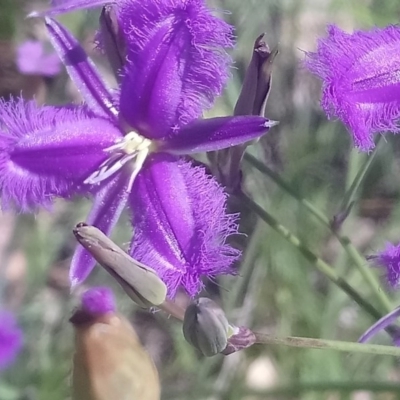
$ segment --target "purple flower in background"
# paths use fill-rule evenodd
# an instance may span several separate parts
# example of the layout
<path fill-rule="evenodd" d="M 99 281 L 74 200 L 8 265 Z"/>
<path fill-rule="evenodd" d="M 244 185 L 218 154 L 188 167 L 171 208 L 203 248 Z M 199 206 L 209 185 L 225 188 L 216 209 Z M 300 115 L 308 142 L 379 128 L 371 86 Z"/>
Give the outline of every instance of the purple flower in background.
<path fill-rule="evenodd" d="M 67 199 L 76 193 L 95 195 L 95 201 L 87 221 L 109 235 L 126 204 L 132 209 L 135 232 L 130 251 L 133 257 L 157 271 L 168 287 L 171 298 L 178 288 L 181 284 L 191 296 L 195 295 L 202 287 L 202 277 L 231 272 L 230 266 L 240 253 L 225 243 L 227 235 L 237 232 L 235 216 L 226 215 L 225 195 L 215 180 L 200 167 L 195 167 L 179 156 L 199 152 L 222 149 L 251 140 L 264 134 L 274 123 L 258 116 L 221 117 L 206 120 L 200 119 L 203 110 L 211 106 L 214 99 L 221 91 L 228 76 L 229 59 L 222 48 L 232 46 L 230 26 L 212 15 L 200 0 L 169 0 L 164 2 L 148 1 L 122 1 L 116 12 L 125 37 L 128 53 L 118 98 L 107 88 L 86 54 L 69 32 L 54 20 L 45 19 L 54 46 L 86 101 L 87 106 L 45 107 L 37 108 L 31 103 L 16 101 L 1 106 L 0 165 L 0 186 L 4 204 L 13 203 L 25 210 L 48 205 L 56 195 Z M 81 283 L 93 268 L 95 261 L 87 251 L 79 246 L 72 260 L 70 275 L 72 286 Z"/>
<path fill-rule="evenodd" d="M 61 62 L 57 54 L 53 53 L 46 53 L 44 43 L 37 41 L 28 40 L 24 42 L 17 47 L 17 66 L 20 72 L 27 75 L 53 76 L 59 74 L 61 70 Z"/>
<path fill-rule="evenodd" d="M 22 330 L 18 327 L 16 319 L 14 315 L 10 312 L 2 310 L 4 311 L 0 311 L 0 370 L 6 368 L 12 364 L 22 347 L 23 343 L 23 335 Z"/>
<path fill-rule="evenodd" d="M 315 74 L 323 80 L 323 92 L 321 104 L 329 119 L 336 116 L 347 126 L 352 133 L 355 146 L 364 151 L 370 151 L 374 146 L 373 133 L 387 131 L 398 133 L 400 129 L 398 122 L 400 114 L 400 26 L 389 26 L 383 29 L 375 28 L 369 31 L 356 31 L 352 34 L 348 34 L 331 24 L 328 28 L 328 37 L 319 40 L 316 52 L 307 53 L 306 65 Z"/>
<path fill-rule="evenodd" d="M 115 298 L 111 289 L 107 287 L 93 287 L 84 292 L 81 298 L 83 311 L 84 310 L 93 315 L 101 315 L 106 313 L 113 312 L 116 310 Z"/>
<path fill-rule="evenodd" d="M 29 17 L 34 17 L 46 15 L 48 16 L 78 10 L 90 8 L 95 7 L 102 6 L 106 4 L 111 4 L 124 1 L 133 1 L 131 0 L 78 0 L 51 0 L 50 3 L 51 6 L 50 9 L 44 12 L 37 12 L 35 11 L 30 14 L 29 13 Z"/>
<path fill-rule="evenodd" d="M 400 283 L 400 243 L 396 245 L 391 243 L 387 243 L 385 249 L 375 255 L 367 257 L 379 266 L 384 268 L 386 273 L 386 278 L 391 287 L 398 287 Z"/>

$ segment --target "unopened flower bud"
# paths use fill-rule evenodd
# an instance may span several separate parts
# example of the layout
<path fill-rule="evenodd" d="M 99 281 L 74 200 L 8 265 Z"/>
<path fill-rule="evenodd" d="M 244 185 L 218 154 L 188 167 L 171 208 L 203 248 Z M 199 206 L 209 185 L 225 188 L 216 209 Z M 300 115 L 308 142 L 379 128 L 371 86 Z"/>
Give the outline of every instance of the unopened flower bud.
<path fill-rule="evenodd" d="M 218 354 L 226 348 L 229 328 L 229 323 L 222 309 L 214 302 L 207 298 L 200 298 L 186 308 L 183 326 L 183 331 L 185 339 L 205 356 L 212 356 Z"/>
<path fill-rule="evenodd" d="M 264 115 L 265 105 L 270 91 L 273 61 L 278 53 L 277 47 L 270 51 L 269 46 L 263 41 L 264 33 L 256 39 L 254 44 L 253 53 L 250 63 L 247 69 L 242 88 L 234 110 L 234 115 Z M 214 172 L 222 183 L 229 191 L 233 192 L 240 187 L 241 176 L 240 165 L 245 150 L 249 143 L 218 151 L 217 164 Z"/>
<path fill-rule="evenodd" d="M 131 299 L 141 307 L 146 308 L 162 304 L 165 300 L 167 292 L 166 286 L 154 270 L 136 261 L 127 254 L 102 232 L 95 227 L 80 223 L 74 230 L 74 234 L 79 243 L 90 253 L 107 272 L 114 277 Z"/>
<path fill-rule="evenodd" d="M 262 34 L 255 40 L 253 54 L 250 63 L 247 69 L 242 88 L 234 110 L 234 115 L 260 115 L 264 114 L 265 104 L 269 94 L 271 86 L 272 67 L 274 59 L 278 53 L 278 50 L 276 46 L 271 52 L 268 46 L 263 40 L 265 34 Z"/>
<path fill-rule="evenodd" d="M 124 40 L 119 28 L 115 8 L 113 5 L 106 5 L 103 9 L 100 16 L 100 25 L 99 40 L 100 40 L 105 53 L 109 61 L 111 67 L 117 80 L 120 78 L 126 56 L 126 52 Z"/>
<path fill-rule="evenodd" d="M 233 353 L 251 346 L 256 342 L 256 336 L 249 328 L 241 326 L 243 327 L 235 327 L 231 329 L 233 329 L 233 333 L 228 339 L 226 348 L 220 353 L 225 354 L 223 355 L 228 355 Z"/>

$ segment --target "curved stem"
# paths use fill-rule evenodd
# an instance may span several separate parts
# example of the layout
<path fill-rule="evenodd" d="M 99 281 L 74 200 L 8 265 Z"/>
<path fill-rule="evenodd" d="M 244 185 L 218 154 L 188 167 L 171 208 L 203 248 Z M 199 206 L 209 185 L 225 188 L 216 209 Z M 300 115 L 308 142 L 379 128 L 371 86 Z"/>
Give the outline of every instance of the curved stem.
<path fill-rule="evenodd" d="M 368 284 L 375 295 L 386 312 L 390 312 L 393 308 L 390 300 L 385 292 L 381 288 L 379 283 L 369 267 L 365 259 L 353 245 L 349 239 L 345 236 L 340 235 L 340 233 L 332 227 L 331 222 L 327 217 L 310 202 L 300 196 L 277 174 L 250 154 L 246 153 L 244 156 L 244 160 L 264 174 L 272 179 L 273 181 L 301 204 L 322 223 L 325 225 L 338 240 L 365 280 Z M 372 163 L 371 156 L 354 180 L 358 182 L 358 183 L 354 185 L 352 184 L 349 191 L 351 191 L 358 187 L 367 170 Z M 351 202 L 352 196 L 349 197 Z"/>
<path fill-rule="evenodd" d="M 376 142 L 376 147 L 372 153 L 367 159 L 362 167 L 357 173 L 349 188 L 346 192 L 342 201 L 341 210 L 347 210 L 350 206 L 353 200 L 355 195 L 359 188 L 365 176 L 376 157 L 379 147 L 385 142 L 381 141 L 382 136 L 379 136 Z"/>
<path fill-rule="evenodd" d="M 244 193 L 238 193 L 237 196 L 243 203 L 246 206 L 254 212 L 271 227 L 299 250 L 308 261 L 316 268 L 326 276 L 336 285 L 346 293 L 376 320 L 382 317 L 381 313 L 377 310 L 368 302 L 350 285 L 341 277 L 337 273 L 334 268 L 317 256 L 297 237 L 293 234 L 285 227 L 278 222 L 275 218 L 262 208 Z"/>

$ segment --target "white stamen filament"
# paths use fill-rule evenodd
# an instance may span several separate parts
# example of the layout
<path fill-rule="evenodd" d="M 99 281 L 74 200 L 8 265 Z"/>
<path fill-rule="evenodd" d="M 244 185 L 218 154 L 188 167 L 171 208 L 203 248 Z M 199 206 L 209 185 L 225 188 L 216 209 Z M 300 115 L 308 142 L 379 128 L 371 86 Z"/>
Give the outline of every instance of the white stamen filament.
<path fill-rule="evenodd" d="M 134 181 L 141 169 L 149 153 L 152 144 L 151 140 L 145 138 L 139 135 L 135 132 L 129 132 L 126 136 L 113 145 L 105 149 L 104 151 L 112 154 L 100 165 L 98 169 L 87 178 L 84 182 L 84 184 L 97 184 L 112 176 L 129 162 L 133 160 L 132 164 L 133 167 L 128 185 L 128 191 L 131 191 Z"/>

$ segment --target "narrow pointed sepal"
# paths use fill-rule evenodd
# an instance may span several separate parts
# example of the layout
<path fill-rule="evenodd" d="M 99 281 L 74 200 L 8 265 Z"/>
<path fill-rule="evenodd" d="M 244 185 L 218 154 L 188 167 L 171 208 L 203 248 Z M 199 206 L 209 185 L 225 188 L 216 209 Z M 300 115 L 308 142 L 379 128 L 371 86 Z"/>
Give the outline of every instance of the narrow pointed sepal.
<path fill-rule="evenodd" d="M 29 14 L 28 17 L 35 17 L 52 16 L 73 11 L 103 6 L 103 5 L 108 4 L 115 3 L 115 0 L 52 0 L 49 9 L 43 12 L 39 12 L 35 11 Z"/>
<path fill-rule="evenodd" d="M 189 154 L 212 151 L 223 149 L 248 142 L 261 136 L 267 132 L 270 128 L 278 123 L 258 116 L 237 116 L 235 117 L 223 117 L 208 119 L 201 119 L 185 126 L 175 133 L 175 135 L 161 143 L 160 149 L 175 154 Z"/>
<path fill-rule="evenodd" d="M 358 340 L 359 343 L 366 343 L 369 341 L 379 333 L 388 328 L 398 320 L 400 316 L 400 307 L 397 308 L 380 319 L 365 332 L 363 334 Z M 397 337 L 392 338 L 396 341 L 400 338 L 399 334 L 399 330 L 398 326 L 392 327 L 397 330 Z"/>
<path fill-rule="evenodd" d="M 165 136 L 175 126 L 181 126 L 201 116 L 203 110 L 211 107 L 216 96 L 220 94 L 229 75 L 228 70 L 230 59 L 223 49 L 233 46 L 232 27 L 213 15 L 205 5 L 203 0 L 172 0 L 164 1 L 142 0 L 136 1 L 122 2 L 119 11 L 119 20 L 126 39 L 128 54 L 128 61 L 122 86 L 120 103 L 122 116 L 133 128 L 138 129 L 148 138 L 159 138 Z"/>
<path fill-rule="evenodd" d="M 49 206 L 53 198 L 58 196 L 68 198 L 82 188 L 83 181 L 107 158 L 104 149 L 116 142 L 121 136 L 120 131 L 107 120 L 94 117 L 83 108 L 79 107 L 46 107 L 38 108 L 34 102 L 26 102 L 22 100 L 16 100 L 9 102 L 0 102 L 0 189 L 3 206 L 15 205 L 24 211 L 40 206 Z"/>
<path fill-rule="evenodd" d="M 355 146 L 364 151 L 370 151 L 374 146 L 374 133 L 388 131 L 395 133 L 400 132 L 398 121 L 400 117 L 400 76 L 398 72 L 400 68 L 400 27 L 395 25 L 382 28 L 375 28 L 368 31 L 356 31 L 350 35 L 333 25 L 329 25 L 328 30 L 328 37 L 319 40 L 316 52 L 307 53 L 306 66 L 323 81 L 323 91 L 321 104 L 328 117 L 339 117 L 351 131 Z"/>
<path fill-rule="evenodd" d="M 50 18 L 46 18 L 46 24 L 53 46 L 64 64 L 70 77 L 73 81 L 90 109 L 97 115 L 117 122 L 118 112 L 116 108 L 110 91 L 103 80 L 98 73 L 93 63 L 78 42 L 69 31 L 55 20 Z"/>
<path fill-rule="evenodd" d="M 93 225 L 102 231 L 106 235 L 110 234 L 125 207 L 128 197 L 128 185 L 129 177 L 119 174 L 106 184 L 101 189 L 96 195 L 92 209 L 86 221 L 88 225 Z M 82 283 L 88 276 L 94 267 L 96 262 L 93 256 L 82 246 L 78 245 L 71 262 L 69 277 L 72 287 Z"/>
<path fill-rule="evenodd" d="M 226 195 L 213 177 L 207 175 L 203 167 L 194 167 L 188 162 L 164 153 L 159 153 L 150 156 L 137 178 L 131 193 L 130 204 L 134 212 L 133 223 L 135 230 L 130 252 L 133 258 L 154 269 L 167 286 L 169 297 L 174 297 L 178 287 L 182 286 L 190 296 L 194 296 L 203 288 L 202 278 L 215 276 L 233 272 L 231 265 L 241 253 L 226 243 L 227 236 L 237 232 L 236 216 L 226 214 Z"/>

